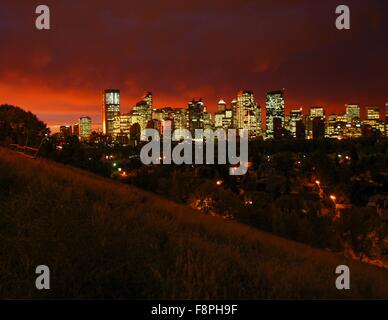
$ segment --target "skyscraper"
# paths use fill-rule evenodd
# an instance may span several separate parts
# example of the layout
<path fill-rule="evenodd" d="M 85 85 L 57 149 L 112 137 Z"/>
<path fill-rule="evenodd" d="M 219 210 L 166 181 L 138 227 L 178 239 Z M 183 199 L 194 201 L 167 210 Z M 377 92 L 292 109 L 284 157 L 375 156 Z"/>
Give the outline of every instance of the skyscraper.
<path fill-rule="evenodd" d="M 297 122 L 303 119 L 302 110 L 302 108 L 298 109 L 296 109 L 291 111 L 290 114 L 288 128 L 292 136 L 294 137 L 298 136 L 296 134 L 296 126 Z"/>
<path fill-rule="evenodd" d="M 360 106 L 357 104 L 349 104 L 347 105 L 346 106 L 346 114 L 352 122 L 360 119 Z"/>
<path fill-rule="evenodd" d="M 190 130 L 193 136 L 194 136 L 196 128 L 197 129 L 204 129 L 204 114 L 205 110 L 204 105 L 202 99 L 198 100 L 193 99 L 188 105 L 189 130 Z"/>
<path fill-rule="evenodd" d="M 310 110 L 309 114 L 306 121 L 307 138 L 310 139 L 317 139 L 320 134 L 316 134 L 321 130 L 322 123 L 325 131 L 325 123 L 326 117 L 325 110 L 323 107 L 317 106 L 315 107 L 311 107 Z M 315 135 L 314 132 L 314 122 L 316 126 L 319 126 L 319 130 L 315 127 Z M 314 120 L 316 119 L 320 119 L 320 121 L 318 120 Z"/>
<path fill-rule="evenodd" d="M 226 110 L 226 103 L 222 98 L 218 103 L 218 111 L 222 112 Z"/>
<path fill-rule="evenodd" d="M 91 134 L 92 128 L 92 122 L 91 118 L 87 116 L 84 116 L 79 119 L 79 136 L 81 141 L 84 141 L 89 140 Z"/>
<path fill-rule="evenodd" d="M 380 118 L 380 109 L 376 107 L 368 107 L 366 108 L 367 112 L 367 120 L 379 120 Z"/>
<path fill-rule="evenodd" d="M 233 117 L 232 122 L 232 126 L 233 128 L 237 128 L 237 100 L 235 99 L 234 98 L 231 102 L 231 106 Z"/>
<path fill-rule="evenodd" d="M 114 126 L 114 131 L 113 136 L 116 141 L 122 144 L 128 144 L 130 135 L 130 129 L 132 125 L 133 118 L 131 113 L 126 113 L 128 114 L 122 114 L 118 115 L 115 117 Z"/>
<path fill-rule="evenodd" d="M 252 91 L 245 90 L 241 90 L 238 94 L 237 101 L 235 109 L 236 128 L 239 130 L 244 129 L 248 130 L 249 136 L 251 138 L 255 138 L 261 134 L 261 109 L 254 100 L 254 96 Z"/>
<path fill-rule="evenodd" d="M 216 129 L 218 129 L 222 128 L 226 130 L 232 128 L 233 124 L 233 112 L 232 108 L 228 108 L 225 101 L 224 100 L 220 100 L 218 104 L 218 110 L 215 114 L 214 121 L 214 125 Z"/>
<path fill-rule="evenodd" d="M 71 125 L 62 125 L 64 126 L 60 126 L 60 136 L 63 138 L 71 137 L 73 134 L 73 129 Z"/>
<path fill-rule="evenodd" d="M 116 89 L 109 89 L 104 91 L 103 100 L 103 108 L 102 119 L 103 133 L 108 135 L 112 135 L 114 130 L 114 125 L 115 117 L 120 114 L 120 90 Z"/>
<path fill-rule="evenodd" d="M 284 125 L 285 115 L 285 106 L 284 91 L 273 91 L 267 93 L 266 100 L 266 134 L 267 138 L 274 138 L 274 129 L 273 118 L 279 118 L 282 126 Z"/>
<path fill-rule="evenodd" d="M 325 125 L 324 118 L 320 117 L 315 117 L 312 122 L 312 137 L 314 140 L 319 139 L 323 139 L 325 136 Z"/>

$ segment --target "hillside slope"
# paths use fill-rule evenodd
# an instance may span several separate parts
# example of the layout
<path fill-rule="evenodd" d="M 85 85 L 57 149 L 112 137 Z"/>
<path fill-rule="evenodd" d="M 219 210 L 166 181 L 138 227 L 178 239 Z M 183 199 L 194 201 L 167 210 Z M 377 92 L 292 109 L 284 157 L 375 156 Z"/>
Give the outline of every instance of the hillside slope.
<path fill-rule="evenodd" d="M 338 255 L 318 250 L 264 233 L 239 224 L 201 215 L 187 208 L 134 188 L 70 167 L 40 159 L 31 160 L 0 148 L 0 298 L 168 298 L 199 299 L 216 298 L 220 299 L 303 298 L 388 298 L 388 272 L 352 261 Z M 351 270 L 351 290 L 341 292 L 335 289 L 335 267 L 341 264 L 347 264 Z M 51 272 L 51 290 L 42 292 L 35 289 L 35 267 L 42 264 L 49 265 Z"/>

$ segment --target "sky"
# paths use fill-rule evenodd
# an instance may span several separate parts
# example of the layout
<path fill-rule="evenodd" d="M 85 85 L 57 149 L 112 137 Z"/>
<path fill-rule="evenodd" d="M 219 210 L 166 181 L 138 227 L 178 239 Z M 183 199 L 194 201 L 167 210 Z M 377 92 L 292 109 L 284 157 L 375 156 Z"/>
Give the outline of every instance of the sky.
<path fill-rule="evenodd" d="M 90 115 L 96 125 L 101 122 L 102 90 L 108 88 L 119 88 L 121 92 L 121 111 L 128 112 L 146 90 L 153 92 L 155 107 L 185 107 L 191 98 L 202 98 L 210 111 L 215 111 L 218 100 L 231 101 L 240 89 L 252 90 L 258 103 L 264 108 L 266 92 L 285 88 L 286 110 L 302 107 L 307 111 L 310 106 L 321 105 L 327 109 L 327 113 L 342 112 L 346 103 L 358 103 L 362 106 L 384 106 L 388 99 L 388 0 L 315 1 L 305 0 L 161 0 L 134 1 L 130 0 L 41 0 L 2 0 L 0 10 L 0 104 L 6 103 L 16 105 L 31 111 L 51 126 L 76 122 L 81 115 Z M 341 4 L 349 5 L 351 12 L 351 30 L 340 31 L 335 28 L 335 8 Z M 35 9 L 40 3 L 49 6 L 51 14 L 51 30 L 36 30 L 35 25 Z"/>

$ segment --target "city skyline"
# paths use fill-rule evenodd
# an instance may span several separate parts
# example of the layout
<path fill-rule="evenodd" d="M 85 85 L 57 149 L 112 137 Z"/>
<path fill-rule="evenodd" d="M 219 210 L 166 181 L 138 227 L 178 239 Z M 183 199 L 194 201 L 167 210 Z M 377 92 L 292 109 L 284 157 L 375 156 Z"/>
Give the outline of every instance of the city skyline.
<path fill-rule="evenodd" d="M 369 136 L 375 132 L 380 132 L 383 136 L 387 136 L 388 128 L 388 103 L 385 103 L 383 108 L 377 107 L 363 106 L 353 103 L 346 104 L 340 113 L 327 114 L 324 106 L 311 106 L 306 111 L 302 107 L 285 112 L 286 98 L 284 90 L 271 91 L 267 93 L 265 107 L 261 106 L 257 103 L 253 92 L 245 89 L 239 91 L 236 97 L 229 104 L 221 98 L 218 103 L 216 112 L 210 113 L 206 104 L 202 99 L 193 99 L 187 103 L 186 108 L 175 108 L 171 107 L 155 108 L 153 92 L 146 91 L 140 100 L 129 110 L 122 110 L 120 102 L 121 98 L 121 89 L 103 89 L 102 98 L 102 125 L 92 125 L 92 118 L 81 116 L 79 123 L 60 125 L 53 133 L 59 133 L 63 137 L 74 134 L 84 141 L 91 135 L 92 131 L 99 132 L 119 143 L 126 144 L 137 135 L 142 136 L 145 129 L 150 128 L 156 129 L 163 135 L 164 128 L 168 126 L 172 130 L 178 129 L 182 139 L 186 136 L 185 130 L 189 130 L 193 136 L 196 129 L 235 129 L 239 130 L 246 129 L 250 140 L 259 138 L 272 139 L 292 138 L 301 139 L 314 139 L 333 138 L 340 139 L 357 138 L 363 136 Z M 84 134 L 80 134 L 82 127 L 86 117 L 87 129 Z"/>
<path fill-rule="evenodd" d="M 0 14 L 0 33 L 8 48 L 0 53 L 0 91 L 1 103 L 16 104 L 35 113 L 50 126 L 74 121 L 74 115 L 86 114 L 92 116 L 95 122 L 100 122 L 100 97 L 95 94 L 100 88 L 117 87 L 123 89 L 122 102 L 123 109 L 131 106 L 146 88 L 155 93 L 155 106 L 185 107 L 187 99 L 202 97 L 207 103 L 211 112 L 215 112 L 219 98 L 230 101 L 240 87 L 255 91 L 256 100 L 261 106 L 265 106 L 265 93 L 276 88 L 285 88 L 287 96 L 286 113 L 292 108 L 324 105 L 328 114 L 341 110 L 346 103 L 356 102 L 364 106 L 378 106 L 387 101 L 386 93 L 387 73 L 385 69 L 388 45 L 385 41 L 388 26 L 383 19 L 387 4 L 376 0 L 367 3 L 357 0 L 349 1 L 351 12 L 351 30 L 339 31 L 334 27 L 336 2 L 315 3 L 300 0 L 292 3 L 267 1 L 188 1 L 183 4 L 175 0 L 162 4 L 133 4 L 127 1 L 115 1 L 114 5 L 107 6 L 101 1 L 68 4 L 48 3 L 52 12 L 52 29 L 46 32 L 37 31 L 34 26 L 33 1 L 17 3 L 6 0 Z"/>
<path fill-rule="evenodd" d="M 133 105 L 123 108 L 120 102 L 122 93 L 120 89 L 114 88 L 102 90 L 103 104 L 102 116 L 91 117 L 91 115 L 73 115 L 73 121 L 62 123 L 55 125 L 48 125 L 52 131 L 52 133 L 56 133 L 60 131 L 60 127 L 64 126 L 75 125 L 79 119 L 85 116 L 93 120 L 92 131 L 107 133 L 104 129 L 104 119 L 106 116 L 105 104 L 111 106 L 111 102 L 106 101 L 108 93 L 113 95 L 109 98 L 115 100 L 116 106 L 110 120 L 113 126 L 114 115 L 126 115 L 131 113 L 135 110 L 141 109 L 143 102 L 150 107 L 151 112 L 150 116 L 154 121 L 154 111 L 161 110 L 172 109 L 173 111 L 177 110 L 186 109 L 194 102 L 200 102 L 210 115 L 213 126 L 217 126 L 217 121 L 223 121 L 220 119 L 217 120 L 217 116 L 223 111 L 228 110 L 234 114 L 236 127 L 243 128 L 244 126 L 240 123 L 239 116 L 236 112 L 236 107 L 240 109 L 244 108 L 244 100 L 241 101 L 241 105 L 239 108 L 239 95 L 243 99 L 243 94 L 247 94 L 247 107 L 250 108 L 250 98 L 252 101 L 252 108 L 257 107 L 259 112 L 257 120 L 258 124 L 257 130 L 262 131 L 266 133 L 268 124 L 267 119 L 267 107 L 272 104 L 268 102 L 268 98 L 272 95 L 280 95 L 282 103 L 281 110 L 281 127 L 285 127 L 285 120 L 292 119 L 295 113 L 299 113 L 303 118 L 307 116 L 319 116 L 322 111 L 325 117 L 336 116 L 345 116 L 350 114 L 354 118 L 354 108 L 358 109 L 358 119 L 363 120 L 368 120 L 368 110 L 377 110 L 379 115 L 379 120 L 385 121 L 385 118 L 388 114 L 388 102 L 384 103 L 380 106 L 362 105 L 356 102 L 347 103 L 337 112 L 327 113 L 327 108 L 322 105 L 318 106 L 298 107 L 291 107 L 286 103 L 287 97 L 284 90 L 269 91 L 266 95 L 267 101 L 262 105 L 257 102 L 258 100 L 253 91 L 242 89 L 237 92 L 235 97 L 228 102 L 221 98 L 218 101 L 216 109 L 210 107 L 203 98 L 188 100 L 185 105 L 179 106 L 156 106 L 153 104 L 154 96 L 152 92 L 148 91 L 144 91 L 143 100 L 139 97 Z M 152 100 L 147 103 L 147 95 Z M 312 110 L 318 112 L 317 114 L 311 114 Z M 272 136 L 273 132 L 268 135 Z"/>

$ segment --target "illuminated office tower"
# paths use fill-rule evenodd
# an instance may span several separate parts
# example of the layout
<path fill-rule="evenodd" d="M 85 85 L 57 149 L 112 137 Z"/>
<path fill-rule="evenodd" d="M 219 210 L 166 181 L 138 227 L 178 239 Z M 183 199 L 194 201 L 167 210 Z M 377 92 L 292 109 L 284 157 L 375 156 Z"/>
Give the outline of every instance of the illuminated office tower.
<path fill-rule="evenodd" d="M 222 129 L 220 128 L 227 130 L 233 127 L 233 111 L 231 108 L 227 108 L 222 111 L 215 112 L 214 125 L 216 129 Z"/>
<path fill-rule="evenodd" d="M 355 124 L 354 126 L 350 123 L 348 114 L 342 114 L 338 115 L 332 114 L 329 118 L 327 131 L 326 134 L 327 137 L 335 139 L 343 139 L 357 137 L 361 135 L 361 127 L 359 123 Z"/>
<path fill-rule="evenodd" d="M 279 118 L 281 122 L 281 125 L 284 125 L 285 113 L 285 106 L 284 91 L 274 91 L 272 92 L 268 92 L 266 98 L 266 134 L 267 138 L 274 138 L 274 129 L 273 118 Z"/>
<path fill-rule="evenodd" d="M 380 118 L 380 109 L 375 107 L 368 107 L 366 108 L 367 112 L 367 120 L 379 120 Z"/>
<path fill-rule="evenodd" d="M 122 114 L 115 117 L 113 133 L 113 138 L 114 136 L 115 140 L 122 144 L 128 144 L 130 135 L 130 130 L 132 125 L 133 119 L 131 112 L 126 114 Z"/>
<path fill-rule="evenodd" d="M 324 126 L 325 122 L 325 111 L 323 107 L 311 107 L 309 113 L 308 118 L 307 116 L 306 123 L 307 137 L 308 139 L 312 139 L 314 138 L 314 120 L 317 118 L 321 120 L 321 121 L 315 120 L 315 125 L 320 127 L 319 128 L 321 129 L 322 121 Z M 318 130 L 317 127 L 315 133 L 315 138 L 319 138 L 317 137 L 321 135 L 319 134 L 317 135 Z"/>
<path fill-rule="evenodd" d="M 357 121 L 359 120 L 361 116 L 360 115 L 360 106 L 357 104 L 348 104 L 350 105 L 346 105 L 346 114 L 352 122 Z"/>
<path fill-rule="evenodd" d="M 225 111 L 225 115 L 223 119 L 223 126 L 225 129 L 229 129 L 233 127 L 233 110 L 231 108 L 227 108 Z M 260 116 L 261 118 L 261 113 Z M 261 126 L 261 121 L 260 124 Z"/>
<path fill-rule="evenodd" d="M 235 99 L 234 98 L 231 102 L 231 106 L 233 113 L 233 128 L 237 128 L 237 100 Z"/>
<path fill-rule="evenodd" d="M 149 121 L 152 120 L 153 112 L 154 110 L 152 109 L 153 101 L 152 93 L 148 92 L 147 91 L 140 101 L 136 103 L 136 104 L 131 112 L 132 118 L 132 124 L 137 123 L 140 127 L 140 132 L 142 141 L 145 137 L 145 130 Z"/>
<path fill-rule="evenodd" d="M 188 123 L 189 122 L 187 109 L 181 108 L 175 108 L 174 111 L 171 115 L 174 121 L 174 125 L 175 133 L 180 136 L 178 137 L 184 138 L 182 139 L 188 138 L 186 130 L 189 128 Z"/>
<path fill-rule="evenodd" d="M 237 102 L 235 108 L 236 129 L 240 130 L 244 129 L 248 130 L 249 138 L 254 138 L 258 137 L 261 133 L 261 110 L 255 101 L 254 98 L 253 92 L 246 90 L 242 90 L 238 93 Z"/>
<path fill-rule="evenodd" d="M 328 118 L 328 124 L 326 132 L 326 137 L 331 138 L 336 138 L 336 126 L 337 118 L 336 114 L 331 114 Z"/>
<path fill-rule="evenodd" d="M 91 118 L 87 116 L 84 116 L 79 119 L 79 136 L 81 141 L 85 141 L 89 140 L 92 130 L 92 122 Z"/>
<path fill-rule="evenodd" d="M 120 114 L 120 90 L 116 89 L 109 89 L 104 91 L 103 100 L 103 110 L 102 119 L 103 133 L 109 135 L 113 135 L 113 128 L 115 117 Z"/>
<path fill-rule="evenodd" d="M 323 107 L 317 106 L 319 107 L 311 107 L 309 113 L 310 118 L 321 117 L 325 117 L 325 111 Z"/>
<path fill-rule="evenodd" d="M 253 92 L 245 90 L 243 90 L 238 93 L 236 108 L 236 116 L 237 128 L 240 129 L 244 129 L 245 119 L 248 110 L 254 108 L 255 104 L 253 93 Z"/>
<path fill-rule="evenodd" d="M 222 98 L 218 103 L 217 108 L 217 112 L 215 113 L 214 120 L 214 127 L 217 129 L 223 128 L 223 126 L 225 115 L 226 107 L 226 103 Z"/>
<path fill-rule="evenodd" d="M 213 129 L 213 121 L 211 113 L 206 111 L 208 110 L 204 106 L 203 121 L 204 125 L 204 129 Z"/>
<path fill-rule="evenodd" d="M 385 132 L 385 128 L 384 121 L 380 121 L 380 109 L 377 107 L 367 107 L 366 110 L 367 119 L 363 121 L 363 125 L 364 129 L 369 126 L 370 130 L 379 131 L 383 136 Z"/>
<path fill-rule="evenodd" d="M 299 109 L 291 110 L 288 123 L 288 129 L 293 137 L 296 138 L 296 128 L 297 122 L 303 119 L 302 110 L 302 108 Z"/>
<path fill-rule="evenodd" d="M 145 131 L 144 131 L 147 127 L 148 122 L 152 119 L 151 113 L 150 113 L 148 109 L 135 109 L 135 108 L 130 112 L 131 116 L 132 124 L 133 126 L 135 123 L 139 126 L 140 130 L 140 135 L 142 140 L 145 139 Z"/>
<path fill-rule="evenodd" d="M 226 110 L 226 103 L 222 98 L 218 103 L 218 111 L 222 112 Z"/>
<path fill-rule="evenodd" d="M 225 116 L 225 112 L 223 111 L 219 111 L 215 113 L 215 127 L 216 129 L 223 128 L 223 120 Z"/>

